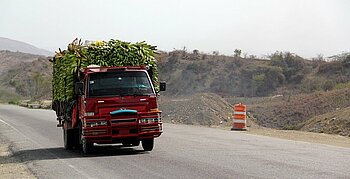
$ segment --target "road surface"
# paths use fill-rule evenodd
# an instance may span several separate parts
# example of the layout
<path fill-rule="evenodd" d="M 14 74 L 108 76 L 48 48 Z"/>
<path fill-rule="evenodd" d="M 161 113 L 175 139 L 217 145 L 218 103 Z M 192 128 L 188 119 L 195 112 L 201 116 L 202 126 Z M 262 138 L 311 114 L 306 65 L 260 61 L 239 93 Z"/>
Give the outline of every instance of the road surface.
<path fill-rule="evenodd" d="M 279 139 L 262 136 L 247 134 L 243 132 L 235 132 L 203 127 L 168 124 L 164 124 L 164 133 L 161 137 L 156 139 L 154 151 L 144 152 L 141 146 L 134 148 L 121 148 L 117 146 L 99 146 L 95 152 L 84 158 L 79 151 L 67 151 L 63 149 L 62 133 L 61 129 L 56 127 L 55 113 L 50 110 L 30 109 L 9 105 L 0 105 L 0 134 L 2 138 L 12 143 L 14 155 L 22 160 L 38 178 L 177 178 L 290 178 L 350 178 L 350 149 L 319 144 Z"/>

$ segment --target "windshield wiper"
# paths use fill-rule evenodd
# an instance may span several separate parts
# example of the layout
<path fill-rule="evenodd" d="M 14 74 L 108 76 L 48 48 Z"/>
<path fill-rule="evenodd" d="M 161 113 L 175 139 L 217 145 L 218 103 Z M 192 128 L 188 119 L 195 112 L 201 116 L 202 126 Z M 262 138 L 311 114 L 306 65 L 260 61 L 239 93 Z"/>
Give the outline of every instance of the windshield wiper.
<path fill-rule="evenodd" d="M 119 95 L 123 97 L 124 96 L 148 96 L 151 94 L 143 93 L 127 93 Z"/>
<path fill-rule="evenodd" d="M 150 94 L 140 93 L 137 93 L 133 94 L 133 96 L 148 96 Z"/>

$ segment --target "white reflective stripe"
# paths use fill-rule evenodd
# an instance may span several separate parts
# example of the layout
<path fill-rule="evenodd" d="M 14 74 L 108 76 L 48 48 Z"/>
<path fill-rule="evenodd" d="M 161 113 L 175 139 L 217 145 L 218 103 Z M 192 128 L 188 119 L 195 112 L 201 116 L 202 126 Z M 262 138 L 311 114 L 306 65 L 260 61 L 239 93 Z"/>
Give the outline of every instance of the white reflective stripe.
<path fill-rule="evenodd" d="M 244 123 L 245 125 L 246 121 L 247 120 L 241 120 L 233 119 L 233 123 Z"/>
<path fill-rule="evenodd" d="M 236 111 L 234 111 L 234 114 L 242 115 L 246 115 L 246 112 Z"/>

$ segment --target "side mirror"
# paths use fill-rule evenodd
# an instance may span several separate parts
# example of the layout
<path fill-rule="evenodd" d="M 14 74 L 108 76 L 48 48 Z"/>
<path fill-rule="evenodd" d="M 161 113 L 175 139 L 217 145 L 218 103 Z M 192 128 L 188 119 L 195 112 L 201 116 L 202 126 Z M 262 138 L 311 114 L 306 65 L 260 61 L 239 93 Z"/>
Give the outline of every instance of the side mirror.
<path fill-rule="evenodd" d="M 82 82 L 76 82 L 75 85 L 75 95 L 83 95 L 84 93 L 84 83 Z"/>
<path fill-rule="evenodd" d="M 166 91 L 166 82 L 160 82 L 160 91 Z"/>

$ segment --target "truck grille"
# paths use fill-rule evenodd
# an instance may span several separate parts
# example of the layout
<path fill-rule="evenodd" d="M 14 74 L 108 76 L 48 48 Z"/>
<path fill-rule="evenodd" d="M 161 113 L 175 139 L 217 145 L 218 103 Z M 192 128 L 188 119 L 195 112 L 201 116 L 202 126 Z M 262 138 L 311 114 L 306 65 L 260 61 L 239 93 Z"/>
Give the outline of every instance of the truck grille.
<path fill-rule="evenodd" d="M 112 124 L 127 123 L 137 122 L 137 119 L 135 118 L 131 118 L 127 119 L 112 119 L 111 122 Z"/>
<path fill-rule="evenodd" d="M 97 129 L 99 130 L 95 129 L 97 130 L 83 130 L 83 135 L 87 136 L 96 135 L 106 135 L 107 134 L 107 130 L 103 129 Z"/>
<path fill-rule="evenodd" d="M 158 126 L 142 126 L 141 128 L 141 132 L 145 132 L 158 131 L 160 130 L 160 127 Z"/>

